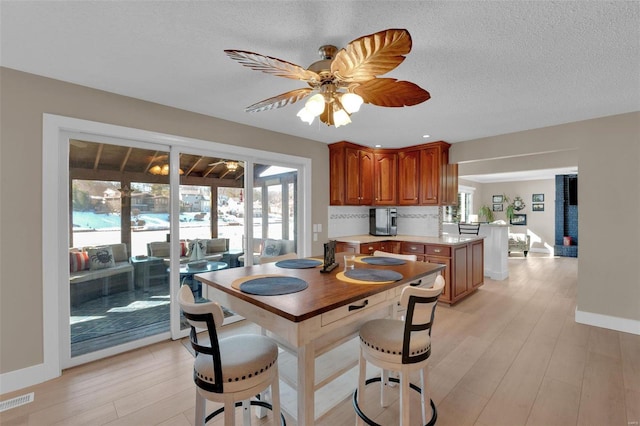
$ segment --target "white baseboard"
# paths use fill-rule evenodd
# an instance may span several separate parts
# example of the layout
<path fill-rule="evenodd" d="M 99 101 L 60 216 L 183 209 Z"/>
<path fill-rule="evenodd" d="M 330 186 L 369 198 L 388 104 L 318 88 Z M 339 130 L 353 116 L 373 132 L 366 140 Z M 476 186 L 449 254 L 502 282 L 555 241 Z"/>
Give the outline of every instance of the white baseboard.
<path fill-rule="evenodd" d="M 509 275 L 508 269 L 504 271 L 500 272 L 501 271 L 492 271 L 485 269 L 484 274 L 485 277 L 488 277 L 493 280 L 499 280 L 497 281 L 505 280 Z"/>
<path fill-rule="evenodd" d="M 533 252 L 540 253 L 551 254 L 551 250 L 550 250 L 546 248 L 532 248 L 528 251 Z"/>
<path fill-rule="evenodd" d="M 640 321 L 617 317 L 616 317 L 588 312 L 580 311 L 576 308 L 575 317 L 576 322 L 584 324 L 609 329 L 633 334 L 640 335 Z"/>
<path fill-rule="evenodd" d="M 56 375 L 50 368 L 46 368 L 44 363 L 30 367 L 13 371 L 0 375 L 0 394 L 11 392 L 47 381 L 59 376 L 59 374 Z"/>

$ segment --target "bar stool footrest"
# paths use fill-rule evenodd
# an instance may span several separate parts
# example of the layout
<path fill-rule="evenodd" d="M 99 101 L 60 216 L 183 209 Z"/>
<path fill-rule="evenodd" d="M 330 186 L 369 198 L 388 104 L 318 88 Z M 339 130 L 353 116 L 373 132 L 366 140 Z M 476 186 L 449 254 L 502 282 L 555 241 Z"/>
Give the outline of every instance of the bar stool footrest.
<path fill-rule="evenodd" d="M 369 426 L 382 426 L 369 418 L 360 408 L 357 399 L 357 389 L 353 393 L 352 403 L 357 415 Z M 432 419 L 424 426 L 431 426 L 435 425 L 437 418 L 437 410 L 434 403 L 432 399 L 430 399 L 430 403 L 432 410 Z M 381 377 L 375 377 L 369 379 L 365 381 L 365 385 L 375 382 L 379 382 L 382 380 Z M 422 393 L 421 389 L 417 386 L 410 382 L 410 388 L 420 393 Z M 389 378 L 389 381 L 396 383 L 401 382 L 396 378 Z"/>
<path fill-rule="evenodd" d="M 264 401 L 258 400 L 251 400 L 250 403 L 251 406 L 259 406 L 271 410 L 273 409 L 271 404 Z M 224 412 L 224 407 L 222 407 L 209 414 L 205 419 L 205 425 L 210 420 L 220 414 Z M 281 426 L 286 426 L 286 421 L 283 414 L 281 412 Z M 235 407 L 239 407 L 242 406 L 242 401 L 240 401 L 235 403 Z"/>

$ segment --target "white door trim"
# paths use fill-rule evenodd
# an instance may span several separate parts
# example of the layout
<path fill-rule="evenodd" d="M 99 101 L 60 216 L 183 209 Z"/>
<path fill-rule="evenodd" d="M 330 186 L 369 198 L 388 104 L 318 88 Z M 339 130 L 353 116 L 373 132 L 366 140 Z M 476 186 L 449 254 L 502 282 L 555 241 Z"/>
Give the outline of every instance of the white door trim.
<path fill-rule="evenodd" d="M 68 326 L 68 311 L 65 317 L 61 314 L 60 294 L 68 295 L 68 271 L 60 266 L 68 264 L 68 250 L 66 246 L 68 225 L 68 133 L 129 140 L 182 148 L 212 151 L 253 163 L 257 161 L 298 168 L 299 213 L 298 222 L 299 226 L 298 243 L 302 256 L 311 255 L 311 202 L 311 159 L 307 158 L 167 134 L 50 114 L 43 114 L 42 198 L 43 208 L 42 220 L 43 322 L 43 363 L 0 375 L 0 392 L 5 393 L 49 380 L 59 376 L 63 367 L 61 353 L 61 329 Z"/>

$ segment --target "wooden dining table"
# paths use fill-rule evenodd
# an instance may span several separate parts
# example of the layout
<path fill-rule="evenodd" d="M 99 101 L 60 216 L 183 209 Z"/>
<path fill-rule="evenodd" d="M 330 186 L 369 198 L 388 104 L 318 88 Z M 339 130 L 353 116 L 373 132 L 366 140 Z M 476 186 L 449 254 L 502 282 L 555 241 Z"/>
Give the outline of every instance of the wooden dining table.
<path fill-rule="evenodd" d="M 399 300 L 402 289 L 409 285 L 431 286 L 436 276 L 445 266 L 433 263 L 408 261 L 400 265 L 369 265 L 361 260 L 367 256 L 359 255 L 356 260 L 356 268 L 383 269 L 400 273 L 402 278 L 393 282 L 371 283 L 355 282 L 343 277 L 344 269 L 342 264 L 329 273 L 320 273 L 321 267 L 298 269 L 281 268 L 275 263 L 270 263 L 197 274 L 195 278 L 206 285 L 203 296 L 219 303 L 266 330 L 268 335 L 274 338 L 282 348 L 296 356 L 297 413 L 288 413 L 297 419 L 298 425 L 312 425 L 315 421 L 315 390 L 327 384 L 325 380 L 316 383 L 316 357 L 352 339 L 358 332 L 362 324 L 370 319 L 388 317 Z M 298 278 L 309 284 L 304 290 L 288 294 L 269 296 L 252 295 L 239 290 L 238 283 L 260 276 L 282 276 Z M 335 378 L 356 365 L 352 364 L 330 377 Z M 342 254 L 337 254 L 335 259 L 343 259 Z"/>

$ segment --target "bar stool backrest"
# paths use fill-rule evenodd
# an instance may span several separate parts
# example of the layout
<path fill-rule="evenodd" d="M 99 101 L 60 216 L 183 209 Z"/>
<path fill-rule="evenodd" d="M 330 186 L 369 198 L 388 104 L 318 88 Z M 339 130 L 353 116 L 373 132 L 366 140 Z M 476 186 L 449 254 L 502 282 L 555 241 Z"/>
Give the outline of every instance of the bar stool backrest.
<path fill-rule="evenodd" d="M 436 277 L 433 287 L 429 288 L 414 287 L 408 286 L 403 289 L 400 302 L 401 306 L 406 306 L 407 310 L 405 316 L 402 357 L 402 363 L 405 364 L 417 363 L 426 359 L 430 356 L 430 349 L 426 352 L 412 356 L 409 349 L 412 338 L 416 338 L 419 333 L 427 333 L 431 337 L 431 328 L 433 324 L 438 297 L 442 292 L 445 283 L 443 277 L 440 275 Z"/>

